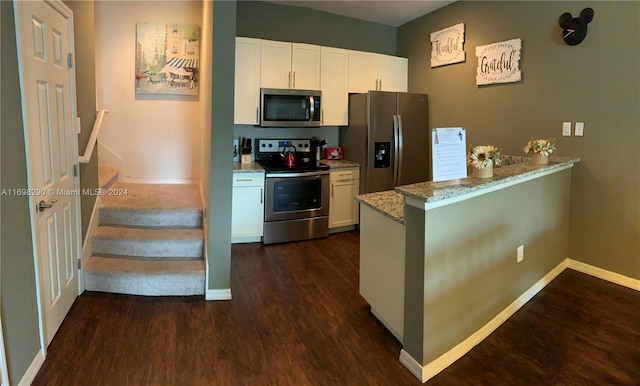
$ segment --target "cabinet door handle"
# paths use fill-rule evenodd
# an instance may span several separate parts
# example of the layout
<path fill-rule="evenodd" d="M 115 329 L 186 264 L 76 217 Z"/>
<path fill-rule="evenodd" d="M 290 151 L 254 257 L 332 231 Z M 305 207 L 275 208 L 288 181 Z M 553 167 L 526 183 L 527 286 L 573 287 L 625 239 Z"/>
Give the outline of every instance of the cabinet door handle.
<path fill-rule="evenodd" d="M 263 196 L 264 198 L 263 192 L 263 188 L 261 188 L 260 191 L 260 204 L 263 204 Z"/>
<path fill-rule="evenodd" d="M 236 182 L 249 182 L 253 181 L 253 179 L 236 179 Z"/>
<path fill-rule="evenodd" d="M 289 71 L 288 76 L 288 87 L 291 88 L 291 71 Z"/>
<path fill-rule="evenodd" d="M 256 109 L 256 123 L 258 124 L 260 123 L 260 119 L 259 106 L 257 106 Z"/>
<path fill-rule="evenodd" d="M 331 197 L 334 197 L 334 185 L 332 182 L 331 187 Z"/>
<path fill-rule="evenodd" d="M 293 79 L 292 84 L 294 85 L 291 87 L 295 89 L 295 71 L 293 71 Z"/>
<path fill-rule="evenodd" d="M 325 123 L 324 122 L 324 109 L 322 109 L 321 112 L 321 124 Z"/>
<path fill-rule="evenodd" d="M 379 90 L 382 91 L 382 80 L 380 77 L 379 82 Z"/>

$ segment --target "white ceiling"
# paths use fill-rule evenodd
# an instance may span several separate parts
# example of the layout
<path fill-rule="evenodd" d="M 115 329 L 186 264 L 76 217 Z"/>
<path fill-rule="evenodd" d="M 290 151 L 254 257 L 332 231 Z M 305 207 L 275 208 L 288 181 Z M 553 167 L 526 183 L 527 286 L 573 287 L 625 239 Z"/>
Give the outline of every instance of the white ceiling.
<path fill-rule="evenodd" d="M 283 0 L 279 1 L 269 1 L 269 2 L 293 6 L 305 7 L 340 15 L 396 27 L 437 9 L 454 2 L 456 0 L 421 0 L 405 1 L 401 0 L 397 1 L 389 0 L 331 0 L 327 1 L 307 0 Z"/>

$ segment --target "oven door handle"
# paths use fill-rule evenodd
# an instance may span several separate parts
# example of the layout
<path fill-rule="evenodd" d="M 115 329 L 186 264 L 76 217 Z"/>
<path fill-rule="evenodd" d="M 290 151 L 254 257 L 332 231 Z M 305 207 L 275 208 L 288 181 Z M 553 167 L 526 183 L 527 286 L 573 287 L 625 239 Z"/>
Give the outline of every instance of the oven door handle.
<path fill-rule="evenodd" d="M 283 178 L 306 177 L 315 177 L 320 178 L 321 175 L 328 175 L 330 171 L 315 171 L 311 172 L 291 173 L 269 173 L 264 176 L 268 178 L 271 177 Z"/>

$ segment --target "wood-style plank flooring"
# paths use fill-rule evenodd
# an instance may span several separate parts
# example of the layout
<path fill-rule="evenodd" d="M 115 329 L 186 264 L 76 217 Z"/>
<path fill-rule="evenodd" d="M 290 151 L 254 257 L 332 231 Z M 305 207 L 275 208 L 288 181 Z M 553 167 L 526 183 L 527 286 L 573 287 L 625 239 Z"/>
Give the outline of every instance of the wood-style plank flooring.
<path fill-rule="evenodd" d="M 379 385 L 417 385 L 421 383 L 397 361 L 401 346 L 370 313 L 368 305 L 358 294 L 358 232 L 347 232 L 318 240 L 275 245 L 248 244 L 232 246 L 231 277 L 232 301 L 207 302 L 201 297 L 142 297 L 87 292 L 79 297 L 48 349 L 47 357 L 33 385 Z M 465 356 L 427 383 L 435 385 L 561 385 L 640 384 L 640 293 L 567 269 L 492 335 Z"/>

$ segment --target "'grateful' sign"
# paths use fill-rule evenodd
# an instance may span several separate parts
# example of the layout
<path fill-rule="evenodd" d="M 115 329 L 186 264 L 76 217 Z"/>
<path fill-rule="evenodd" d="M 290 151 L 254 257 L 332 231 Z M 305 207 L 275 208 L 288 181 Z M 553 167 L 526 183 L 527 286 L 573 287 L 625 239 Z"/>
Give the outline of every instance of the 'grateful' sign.
<path fill-rule="evenodd" d="M 476 47 L 476 54 L 478 62 L 476 81 L 476 85 L 481 85 L 516 82 L 521 80 L 520 60 L 521 56 L 521 39 L 514 39 L 510 40 Z"/>
<path fill-rule="evenodd" d="M 463 62 L 465 59 L 465 54 L 463 46 L 464 42 L 464 22 L 435 32 L 430 34 L 431 48 L 431 67 L 435 67 L 454 63 Z"/>

